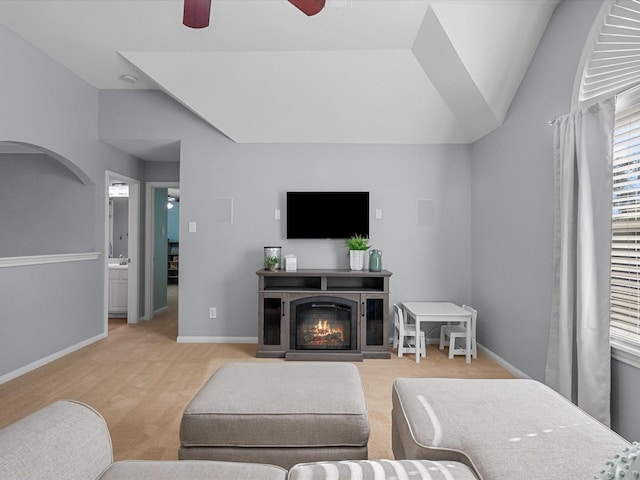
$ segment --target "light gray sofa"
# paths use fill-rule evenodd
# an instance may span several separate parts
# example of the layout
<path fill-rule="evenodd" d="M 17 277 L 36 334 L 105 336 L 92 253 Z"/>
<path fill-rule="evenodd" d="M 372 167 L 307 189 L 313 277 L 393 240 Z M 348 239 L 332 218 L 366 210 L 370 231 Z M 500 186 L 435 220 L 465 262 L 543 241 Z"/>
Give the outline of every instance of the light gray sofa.
<path fill-rule="evenodd" d="M 415 480 L 476 480 L 474 472 L 463 463 L 413 460 L 354 460 L 300 463 L 293 466 L 289 472 L 281 467 L 263 464 L 202 460 L 156 461 L 120 461 L 113 463 L 111 439 L 105 422 L 100 414 L 87 405 L 71 401 L 58 401 L 0 430 L 0 480 L 120 480 L 126 479 L 147 480 L 189 479 L 236 480 L 373 480 L 405 478 Z"/>
<path fill-rule="evenodd" d="M 505 480 L 531 478 L 544 479 L 582 480 L 593 478 L 606 468 L 606 461 L 630 447 L 627 441 L 548 387 L 538 381 L 521 379 L 491 379 L 400 378 L 395 380 L 392 390 L 392 446 L 395 459 L 422 459 L 455 460 L 466 464 L 474 470 L 479 479 L 492 480 Z"/>
<path fill-rule="evenodd" d="M 228 480 L 285 480 L 288 472 L 278 466 L 255 464 L 206 461 L 121 461 L 113 463 L 111 438 L 106 424 L 102 416 L 92 408 L 82 403 L 70 401 L 57 401 L 0 430 L 0 479 L 7 480 L 98 480 L 118 480 L 129 479 L 146 480 L 193 479 Z"/>

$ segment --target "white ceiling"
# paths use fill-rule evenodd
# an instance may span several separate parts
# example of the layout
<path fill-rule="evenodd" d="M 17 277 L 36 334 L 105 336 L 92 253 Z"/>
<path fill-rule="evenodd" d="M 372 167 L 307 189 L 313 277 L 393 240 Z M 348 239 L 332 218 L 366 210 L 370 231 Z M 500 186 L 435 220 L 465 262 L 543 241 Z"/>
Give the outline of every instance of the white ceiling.
<path fill-rule="evenodd" d="M 99 89 L 161 89 L 237 143 L 360 143 L 397 144 L 470 143 L 501 125 L 558 0 L 329 0 L 322 12 L 309 18 L 285 0 L 212 0 L 211 26 L 197 30 L 182 26 L 182 0 L 0 0 L 0 22 Z M 149 153 L 145 140 L 121 146 L 143 158 Z M 120 80 L 121 74 L 133 74 L 140 80 L 134 85 Z M 155 144 L 151 146 L 160 152 L 166 145 Z"/>

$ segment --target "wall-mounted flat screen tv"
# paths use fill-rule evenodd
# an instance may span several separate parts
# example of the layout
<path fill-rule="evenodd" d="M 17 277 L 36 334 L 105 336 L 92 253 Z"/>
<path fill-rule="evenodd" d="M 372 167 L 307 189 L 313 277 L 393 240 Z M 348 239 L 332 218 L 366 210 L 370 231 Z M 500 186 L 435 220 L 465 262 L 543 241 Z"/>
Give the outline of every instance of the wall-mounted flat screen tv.
<path fill-rule="evenodd" d="M 345 239 L 357 234 L 365 236 L 369 236 L 369 192 L 287 192 L 286 217 L 286 238 L 291 239 Z"/>

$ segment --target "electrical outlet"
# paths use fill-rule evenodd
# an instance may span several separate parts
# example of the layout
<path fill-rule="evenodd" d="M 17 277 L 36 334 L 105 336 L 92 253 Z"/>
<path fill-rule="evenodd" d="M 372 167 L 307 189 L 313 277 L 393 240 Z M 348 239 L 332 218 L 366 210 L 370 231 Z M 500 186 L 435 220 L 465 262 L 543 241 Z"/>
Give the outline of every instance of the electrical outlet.
<path fill-rule="evenodd" d="M 217 318 L 217 308 L 215 307 L 210 307 L 209 312 L 209 318 L 213 319 Z"/>

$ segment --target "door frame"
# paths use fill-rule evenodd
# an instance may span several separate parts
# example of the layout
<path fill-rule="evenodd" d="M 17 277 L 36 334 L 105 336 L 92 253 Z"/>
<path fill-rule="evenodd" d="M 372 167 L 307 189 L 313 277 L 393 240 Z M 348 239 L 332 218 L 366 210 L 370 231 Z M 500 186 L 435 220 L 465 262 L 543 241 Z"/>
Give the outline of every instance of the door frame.
<path fill-rule="evenodd" d="M 145 292 L 145 298 L 144 319 L 148 320 L 152 319 L 154 314 L 153 303 L 153 298 L 154 264 L 153 259 L 155 254 L 154 250 L 155 212 L 154 191 L 159 188 L 180 188 L 180 182 L 147 182 L 145 196 L 145 221 L 145 284 L 144 288 Z"/>
<path fill-rule="evenodd" d="M 105 333 L 108 333 L 108 275 L 109 229 L 109 186 L 111 182 L 116 181 L 127 183 L 129 187 L 128 212 L 128 257 L 130 261 L 128 271 L 128 290 L 127 313 L 127 322 L 131 324 L 139 322 L 139 292 L 140 258 L 140 181 L 108 170 L 105 173 L 105 206 L 104 258 L 104 315 Z"/>

